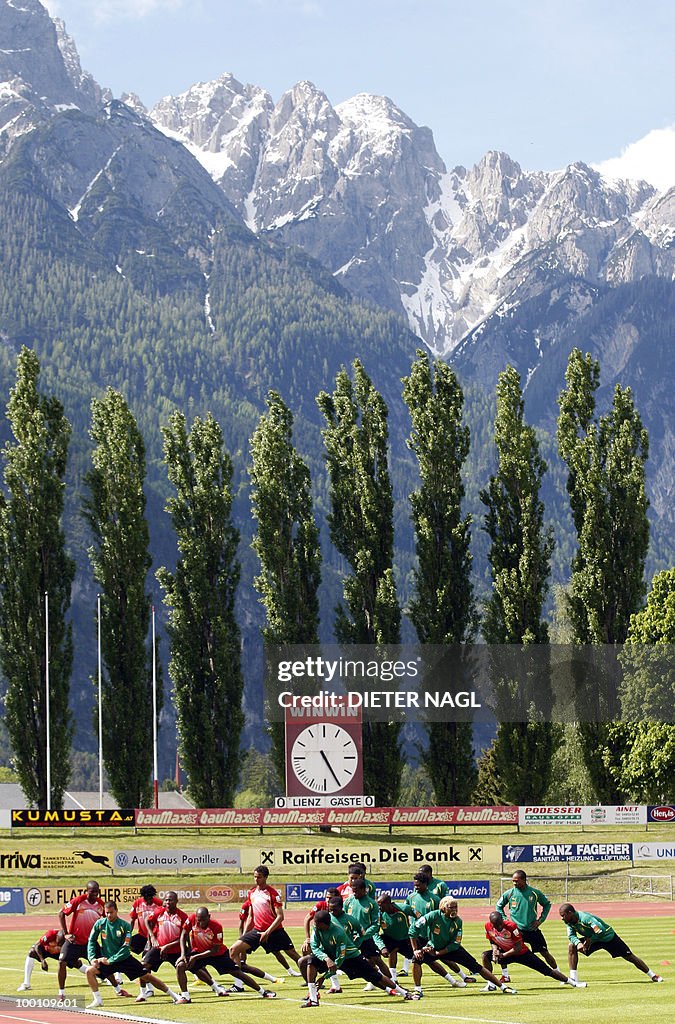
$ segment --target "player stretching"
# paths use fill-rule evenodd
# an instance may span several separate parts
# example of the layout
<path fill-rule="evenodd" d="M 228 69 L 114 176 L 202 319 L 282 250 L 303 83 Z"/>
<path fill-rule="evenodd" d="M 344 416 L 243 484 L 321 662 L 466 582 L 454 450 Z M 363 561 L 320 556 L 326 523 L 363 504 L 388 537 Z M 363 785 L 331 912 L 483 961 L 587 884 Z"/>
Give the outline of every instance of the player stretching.
<path fill-rule="evenodd" d="M 59 956 L 58 977 L 59 1003 L 65 998 L 65 988 L 66 972 L 69 967 L 83 970 L 82 960 L 87 958 L 87 946 L 90 933 L 94 925 L 104 914 L 104 903 L 100 896 L 100 887 L 97 881 L 92 880 L 87 883 L 86 892 L 72 899 L 62 907 L 59 913 L 59 923 L 65 937 Z M 66 917 L 71 917 L 70 928 L 66 922 Z M 118 985 L 115 990 L 122 991 Z"/>
<path fill-rule="evenodd" d="M 578 976 L 578 956 L 579 952 L 586 956 L 591 955 L 600 949 L 608 952 L 612 958 L 623 958 L 648 976 L 652 982 L 662 983 L 664 979 L 649 968 L 646 963 L 635 955 L 609 924 L 598 917 L 582 911 L 577 911 L 570 903 L 563 903 L 559 909 L 560 915 L 567 927 L 567 933 L 569 940 L 568 958 L 571 978 L 576 980 Z"/>
<path fill-rule="evenodd" d="M 448 895 L 441 900 L 439 909 L 431 911 L 412 922 L 410 928 L 410 936 L 413 949 L 413 972 L 417 999 L 422 997 L 421 979 L 422 965 L 428 965 L 454 987 L 466 987 L 464 979 L 457 981 L 441 964 L 457 972 L 460 964 L 473 973 L 480 973 L 495 988 L 499 987 L 504 994 L 516 994 L 515 990 L 508 988 L 506 983 L 499 981 L 486 966 L 481 967 L 473 956 L 461 945 L 462 939 L 463 923 L 458 914 L 458 902 Z"/>
<path fill-rule="evenodd" d="M 308 984 L 308 997 L 300 1003 L 302 1008 L 319 1007 L 319 997 L 316 974 L 333 973 L 340 968 L 349 979 L 359 978 L 371 982 L 375 987 L 401 995 L 406 1000 L 416 998 L 413 994 L 402 988 L 395 982 L 382 976 L 376 968 L 362 955 L 346 933 L 332 917 L 328 910 L 320 910 L 315 914 L 313 932 L 311 938 L 311 954 L 301 959 L 301 965 L 306 972 Z"/>
<path fill-rule="evenodd" d="M 24 980 L 17 990 L 18 992 L 31 990 L 31 977 L 35 964 L 39 962 L 42 971 L 48 971 L 47 959 L 58 960 L 65 938 L 64 932 L 59 929 L 50 929 L 31 947 L 25 961 L 24 970 Z M 75 965 L 82 970 L 81 960 Z"/>
<path fill-rule="evenodd" d="M 565 975 L 557 969 L 552 968 L 537 957 L 525 944 L 518 926 L 514 923 L 504 919 L 500 912 L 496 911 L 491 913 L 485 927 L 487 937 L 492 947 L 483 953 L 483 964 L 487 968 L 491 961 L 503 967 L 506 964 L 518 964 L 529 968 L 545 976 L 550 977 L 576 988 L 586 988 L 586 983 Z M 489 981 L 484 991 L 490 991 L 495 988 Z"/>
<path fill-rule="evenodd" d="M 200 907 L 196 912 L 190 915 L 181 935 L 181 955 L 176 964 L 176 972 L 181 991 L 181 1002 L 190 1004 L 191 1000 L 187 987 L 187 971 L 197 976 L 200 980 L 209 985 L 218 996 L 226 996 L 231 993 L 212 980 L 206 968 L 211 967 L 220 975 L 229 974 L 243 984 L 241 989 L 237 986 L 235 991 L 243 991 L 243 985 L 250 987 L 262 998 L 275 998 L 276 994 L 259 986 L 248 974 L 254 974 L 259 977 L 269 977 L 258 969 L 250 966 L 244 972 L 232 959 L 227 947 L 223 942 L 223 926 L 211 917 L 208 908 Z"/>
<path fill-rule="evenodd" d="M 162 907 L 158 907 L 146 917 L 149 943 L 143 954 L 142 961 L 148 972 L 157 972 L 161 964 L 167 962 L 174 966 L 181 955 L 180 938 L 188 915 L 177 906 L 178 897 L 176 891 L 168 891 L 165 896 Z M 147 997 L 142 990 L 136 1001 L 144 1002 Z"/>
<path fill-rule="evenodd" d="M 88 955 L 90 966 L 87 971 L 87 979 L 93 994 L 93 1000 L 88 1008 L 93 1009 L 103 1005 L 98 986 L 98 978 L 113 979 L 118 971 L 124 974 L 131 980 L 139 980 L 143 986 L 149 982 L 171 997 L 175 1004 L 182 1001 L 177 994 L 166 986 L 164 982 L 150 974 L 145 966 L 131 954 L 132 925 L 119 917 L 116 902 L 108 901 L 105 905 L 105 917 L 98 920 L 93 927 L 88 940 Z"/>
<path fill-rule="evenodd" d="M 533 953 L 539 953 L 553 970 L 557 968 L 557 962 L 548 949 L 545 937 L 539 926 L 547 919 L 552 904 L 540 890 L 528 885 L 525 870 L 515 870 L 512 876 L 513 887 L 505 891 L 496 905 L 496 911 L 507 915 L 509 919 L 518 926 L 524 943 L 528 943 Z M 508 965 L 503 962 L 505 980 L 509 980 Z M 537 915 L 537 905 L 542 907 L 541 914 Z"/>
<path fill-rule="evenodd" d="M 255 869 L 254 876 L 255 886 L 249 890 L 247 898 L 250 903 L 249 921 L 250 925 L 247 929 L 233 944 L 230 950 L 230 954 L 236 963 L 240 964 L 242 957 L 262 946 L 266 954 L 284 953 L 297 963 L 299 956 L 290 937 L 283 927 L 284 914 L 281 897 L 277 890 L 267 884 L 269 869 L 262 865 Z"/>
<path fill-rule="evenodd" d="M 151 883 L 140 888 L 140 897 L 134 901 L 130 915 L 130 920 L 132 927 L 137 923 L 138 932 L 132 936 L 131 945 L 131 952 L 136 955 L 142 954 L 148 946 L 149 940 L 147 924 L 147 918 L 159 908 L 163 908 L 163 902 L 157 895 L 157 890 Z M 146 998 L 150 998 L 154 993 L 151 985 L 146 985 L 141 992 Z"/>

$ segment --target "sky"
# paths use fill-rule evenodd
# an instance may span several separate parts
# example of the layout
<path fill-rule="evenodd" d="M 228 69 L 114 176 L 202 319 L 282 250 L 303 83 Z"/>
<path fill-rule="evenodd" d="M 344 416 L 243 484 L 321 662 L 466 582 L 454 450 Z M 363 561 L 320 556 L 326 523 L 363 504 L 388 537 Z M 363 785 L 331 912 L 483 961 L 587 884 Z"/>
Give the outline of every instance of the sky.
<path fill-rule="evenodd" d="M 196 82 L 210 80 L 227 71 L 241 81 L 265 87 L 276 100 L 296 82 L 307 78 L 323 91 L 334 105 L 360 92 L 388 95 L 415 123 L 431 127 L 439 153 L 449 167 L 474 164 L 488 149 L 504 150 L 528 170 L 554 170 L 580 159 L 619 174 L 627 167 L 664 187 L 675 182 L 675 3 L 668 0 L 416 0 L 43 0 L 51 14 L 63 18 L 77 45 L 83 67 L 115 94 L 134 91 L 148 107 L 165 95 L 178 94 Z"/>

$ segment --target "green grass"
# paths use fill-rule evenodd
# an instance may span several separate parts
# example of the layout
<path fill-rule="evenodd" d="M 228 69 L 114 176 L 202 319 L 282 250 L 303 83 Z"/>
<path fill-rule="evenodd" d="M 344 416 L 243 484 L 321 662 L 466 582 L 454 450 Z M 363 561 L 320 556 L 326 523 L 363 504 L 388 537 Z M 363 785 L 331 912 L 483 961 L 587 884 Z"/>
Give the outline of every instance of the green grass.
<path fill-rule="evenodd" d="M 355 1024 L 372 1024 L 406 1018 L 410 1021 L 461 1021 L 479 1024 L 560 1024 L 562 1017 L 583 1021 L 611 1022 L 616 1019 L 634 1024 L 654 1024 L 654 1020 L 672 1021 L 673 991 L 675 984 L 675 917 L 650 920 L 646 918 L 610 919 L 620 935 L 649 966 L 666 977 L 666 983 L 658 986 L 623 960 L 612 961 L 608 954 L 598 953 L 580 963 L 580 978 L 589 982 L 587 990 L 571 990 L 523 968 L 513 969 L 513 980 L 520 993 L 516 997 L 480 993 L 481 983 L 455 991 L 426 969 L 423 976 L 424 998 L 420 1003 L 408 1003 L 378 993 L 363 993 L 361 982 L 344 982 L 342 995 L 322 998 L 319 1011 L 324 1020 Z M 279 998 L 265 1003 L 251 995 L 219 999 L 203 986 L 193 988 L 193 1005 L 175 1007 L 161 994 L 145 1005 L 117 998 L 108 986 L 101 987 L 106 1011 L 123 1013 L 136 1018 L 207 1024 L 221 1024 L 224 1015 L 240 1024 L 259 1024 L 264 1016 L 278 1024 L 296 1022 L 304 992 L 299 979 L 286 978 L 286 984 L 275 987 Z M 22 965 L 28 949 L 37 936 L 30 932 L 5 931 L 0 934 L 0 992 L 12 996 L 22 979 Z M 556 920 L 545 927 L 549 945 L 562 970 L 566 971 L 566 941 L 564 927 Z M 52 996 L 56 993 L 55 965 L 51 961 L 49 973 L 34 969 L 31 997 Z M 477 956 L 485 946 L 485 937 L 481 924 L 465 924 L 465 945 Z M 88 998 L 89 992 L 82 974 L 70 971 L 68 977 L 68 993 Z M 274 959 L 257 952 L 251 962 L 273 972 Z M 160 976 L 174 988 L 174 973 L 166 966 Z M 299 929 L 289 929 L 298 945 L 301 940 Z M 661 965 L 667 959 L 674 967 Z M 128 986 L 135 994 L 136 984 Z"/>

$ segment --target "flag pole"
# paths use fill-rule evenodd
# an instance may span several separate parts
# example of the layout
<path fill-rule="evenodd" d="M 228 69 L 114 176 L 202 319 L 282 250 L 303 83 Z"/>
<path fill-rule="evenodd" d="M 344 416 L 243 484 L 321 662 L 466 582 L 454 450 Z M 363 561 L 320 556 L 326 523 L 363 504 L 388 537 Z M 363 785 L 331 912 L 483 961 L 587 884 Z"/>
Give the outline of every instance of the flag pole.
<path fill-rule="evenodd" d="M 102 690 L 102 671 L 101 648 L 101 597 L 98 593 L 97 598 L 97 653 L 98 675 L 98 748 L 99 770 L 99 809 L 102 809 L 103 803 L 103 743 Z"/>
<path fill-rule="evenodd" d="M 158 755 L 157 732 L 157 699 L 156 656 L 155 609 L 153 604 L 152 609 L 152 681 L 153 703 L 153 785 L 154 807 L 158 808 L 159 804 L 158 797 Z"/>
<path fill-rule="evenodd" d="M 48 593 L 46 590 L 44 595 L 45 607 L 45 700 L 46 712 L 45 716 L 46 734 L 46 809 L 51 810 L 51 756 L 50 733 L 50 690 L 49 667 L 49 602 Z"/>

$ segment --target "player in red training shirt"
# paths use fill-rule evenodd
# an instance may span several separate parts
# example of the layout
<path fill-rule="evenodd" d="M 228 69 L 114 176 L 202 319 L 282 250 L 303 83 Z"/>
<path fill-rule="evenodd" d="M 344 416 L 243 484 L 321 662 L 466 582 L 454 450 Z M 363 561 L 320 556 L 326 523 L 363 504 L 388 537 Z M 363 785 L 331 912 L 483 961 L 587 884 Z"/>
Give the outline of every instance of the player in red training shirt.
<path fill-rule="evenodd" d="M 82 968 L 82 959 L 87 959 L 87 945 L 90 933 L 97 920 L 104 915 L 104 903 L 100 896 L 100 887 L 97 881 L 92 880 L 87 883 L 86 892 L 72 899 L 62 907 L 59 913 L 59 923 L 65 937 L 59 956 L 58 977 L 59 998 L 64 999 L 66 974 L 68 968 Z M 65 921 L 70 916 L 70 922 Z"/>
<path fill-rule="evenodd" d="M 265 973 L 253 967 L 247 967 L 245 972 L 231 957 L 228 948 L 223 941 L 223 926 L 210 916 L 208 908 L 200 907 L 196 912 L 190 915 L 181 935 L 181 956 L 175 965 L 183 1002 L 191 1002 L 187 987 L 187 971 L 195 975 L 202 981 L 210 985 L 216 994 L 220 996 L 229 995 L 231 990 L 226 990 L 212 980 L 206 968 L 211 967 L 220 975 L 229 974 L 240 982 L 241 986 L 246 985 L 254 990 L 263 998 L 276 998 L 276 994 L 259 986 L 250 975 L 254 974 L 263 978 Z M 236 992 L 241 989 L 237 985 Z"/>
<path fill-rule="evenodd" d="M 157 972 L 161 964 L 168 962 L 174 967 L 181 954 L 180 936 L 188 918 L 186 913 L 177 907 L 178 897 L 176 891 L 168 891 L 161 906 L 157 908 L 145 918 L 148 934 L 148 944 L 142 957 L 143 964 L 153 973 Z M 144 996 L 142 992 L 137 1001 L 144 1001 Z"/>
<path fill-rule="evenodd" d="M 290 937 L 283 927 L 284 914 L 280 894 L 272 887 L 267 884 L 269 869 L 263 864 L 254 870 L 255 886 L 249 890 L 247 897 L 250 907 L 246 929 L 235 942 L 231 948 L 231 957 L 239 964 L 242 957 L 261 946 L 267 954 L 284 953 L 297 963 L 299 956 Z"/>
<path fill-rule="evenodd" d="M 47 959 L 58 960 L 65 938 L 64 932 L 59 929 L 50 929 L 31 947 L 26 957 L 24 968 L 24 980 L 17 990 L 18 992 L 31 990 L 31 976 L 36 963 L 40 963 L 42 971 L 48 971 Z M 76 966 L 82 966 L 80 960 Z"/>
<path fill-rule="evenodd" d="M 586 983 L 575 981 L 563 974 L 560 970 L 552 968 L 533 953 L 525 943 L 517 925 L 509 920 L 505 920 L 498 911 L 491 913 L 485 925 L 486 936 L 492 947 L 483 953 L 483 966 L 489 970 L 491 963 L 525 966 L 545 976 L 550 977 L 574 987 L 586 988 Z M 492 991 L 496 987 L 489 981 L 484 991 Z"/>
<path fill-rule="evenodd" d="M 130 949 L 133 954 L 138 956 L 144 952 L 148 945 L 149 940 L 147 922 L 148 917 L 159 909 L 163 907 L 163 901 L 158 897 L 156 888 L 150 883 L 141 887 L 140 896 L 133 904 L 129 919 L 132 925 L 137 924 L 137 933 L 132 936 Z M 146 999 L 155 994 L 151 984 L 141 985 L 141 994 L 145 995 Z"/>

